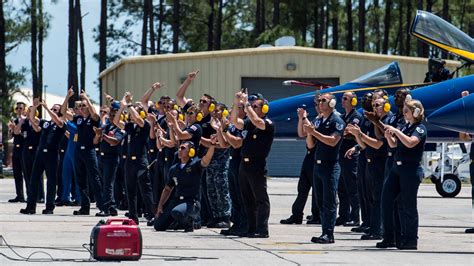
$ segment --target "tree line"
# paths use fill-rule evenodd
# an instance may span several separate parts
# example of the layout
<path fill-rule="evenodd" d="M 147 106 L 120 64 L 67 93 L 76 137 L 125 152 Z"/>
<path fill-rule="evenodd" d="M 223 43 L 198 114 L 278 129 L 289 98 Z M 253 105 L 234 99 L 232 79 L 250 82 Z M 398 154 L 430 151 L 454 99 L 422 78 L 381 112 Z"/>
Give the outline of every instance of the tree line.
<path fill-rule="evenodd" d="M 100 49 L 93 55 L 99 64 L 98 73 L 122 57 L 136 54 L 147 55 L 256 47 L 262 44 L 271 44 L 279 37 L 288 35 L 295 37 L 298 46 L 399 55 L 427 57 L 433 56 L 447 58 L 447 55 L 412 38 L 407 34 L 416 10 L 424 10 L 432 12 L 450 22 L 468 34 L 474 37 L 474 3 L 470 0 L 333 0 L 100 0 L 100 18 L 89 18 L 81 11 L 81 0 L 68 0 L 68 74 L 67 79 L 68 87 L 73 86 L 79 96 L 79 90 L 85 90 L 85 74 L 86 62 L 82 19 L 97 19 L 97 26 L 94 30 L 94 38 Z M 43 86 L 43 41 L 47 37 L 51 16 L 44 8 L 44 1 L 57 2 L 57 0 L 32 0 L 28 1 L 0 0 L 0 78 L 1 112 L 4 123 L 11 113 L 11 96 L 18 91 L 18 86 L 31 76 L 33 96 L 41 98 Z M 21 44 L 31 43 L 31 65 L 15 72 L 6 61 L 6 56 Z M 5 125 L 3 129 L 3 142 L 7 141 Z"/>

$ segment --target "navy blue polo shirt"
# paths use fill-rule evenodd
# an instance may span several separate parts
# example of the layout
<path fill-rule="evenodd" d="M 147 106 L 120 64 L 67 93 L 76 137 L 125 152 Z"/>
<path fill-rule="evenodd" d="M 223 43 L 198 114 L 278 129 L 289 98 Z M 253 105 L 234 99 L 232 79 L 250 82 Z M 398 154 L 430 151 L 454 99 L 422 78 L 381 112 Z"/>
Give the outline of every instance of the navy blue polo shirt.
<path fill-rule="evenodd" d="M 258 161 L 266 159 L 270 151 L 273 141 L 275 132 L 275 128 L 274 124 L 271 120 L 267 118 L 263 118 L 265 125 L 265 130 L 258 129 L 251 121 L 249 118 L 244 118 L 244 126 L 242 132 L 242 136 L 244 137 L 242 146 L 241 151 L 241 156 L 248 158 L 254 158 Z"/>
<path fill-rule="evenodd" d="M 120 142 L 124 139 L 125 132 L 113 124 L 110 123 L 103 127 L 103 134 L 115 138 Z M 116 145 L 117 146 L 112 146 L 106 141 L 102 139 L 100 143 L 100 150 L 101 154 L 108 155 L 118 155 L 120 151 L 120 144 Z"/>
<path fill-rule="evenodd" d="M 200 137 L 209 138 L 210 138 L 211 135 L 216 133 L 214 129 L 212 128 L 211 123 L 211 115 L 209 114 L 197 123 L 202 127 L 202 136 Z M 202 145 L 199 146 L 198 157 L 202 158 L 202 156 L 204 156 L 207 150 L 207 148 Z"/>
<path fill-rule="evenodd" d="M 78 139 L 76 147 L 78 149 L 93 149 L 94 145 L 93 141 L 95 136 L 95 131 L 94 133 L 93 127 L 99 128 L 100 126 L 100 120 L 96 121 L 91 118 L 91 116 L 86 117 L 78 116 L 74 116 L 73 121 L 73 123 L 77 125 L 77 129 Z"/>
<path fill-rule="evenodd" d="M 339 152 L 340 146 L 342 142 L 342 137 L 345 126 L 344 122 L 341 117 L 333 112 L 328 118 L 324 120 L 323 117 L 317 118 L 315 119 L 314 124 L 317 131 L 322 134 L 327 136 L 336 135 L 341 136 L 341 140 L 337 144 L 336 146 L 332 147 L 323 143 L 323 142 L 316 140 L 317 142 L 315 152 L 315 160 L 328 161 L 337 161 L 339 158 Z"/>
<path fill-rule="evenodd" d="M 41 120 L 40 123 L 41 130 L 41 134 L 39 146 L 39 149 L 57 150 L 59 149 L 60 141 L 63 136 L 65 131 L 65 127 L 63 126 L 62 128 L 55 124 L 52 120 L 50 121 Z"/>
<path fill-rule="evenodd" d="M 381 141 L 383 141 L 383 145 L 378 149 L 373 148 L 368 145 L 366 145 L 366 159 L 386 158 L 388 153 L 388 144 L 386 139 L 382 136 Z M 373 123 L 372 122 L 368 128 L 368 130 L 367 135 L 372 138 L 377 138 L 375 134 L 375 127 Z M 387 125 L 393 115 L 390 111 L 388 114 L 381 119 L 381 122 Z"/>
<path fill-rule="evenodd" d="M 474 142 L 472 142 L 470 147 L 470 151 L 469 155 L 471 160 L 474 160 Z M 471 137 L 472 139 L 472 134 Z"/>
<path fill-rule="evenodd" d="M 13 141 L 14 147 L 13 151 L 16 152 L 21 151 L 23 147 L 24 143 L 24 139 L 22 134 L 14 134 L 12 131 L 13 137 Z M 16 117 L 13 122 L 14 122 L 15 125 L 18 125 L 19 121 L 18 117 L 17 119 Z"/>
<path fill-rule="evenodd" d="M 346 126 L 350 124 L 354 125 L 361 126 L 363 120 L 363 116 L 357 110 L 353 109 L 349 114 L 345 114 L 345 113 L 341 114 L 341 118 L 342 118 Z M 351 134 L 346 134 L 348 135 L 344 136 L 341 144 L 340 150 L 340 154 L 343 156 L 345 155 L 346 151 L 355 146 L 357 143 L 354 136 Z"/>
<path fill-rule="evenodd" d="M 402 129 L 405 126 L 406 122 L 406 121 L 402 112 L 397 112 L 396 114 L 392 115 L 388 121 L 388 124 L 398 129 Z M 388 147 L 388 156 L 393 156 L 395 153 L 396 148 L 394 148 Z"/>
<path fill-rule="evenodd" d="M 197 147 L 201 147 L 199 145 L 203 132 L 203 131 L 199 123 L 195 123 L 190 126 L 189 126 L 184 129 L 184 132 L 188 132 L 191 136 L 192 137 L 189 139 L 187 140 L 193 142 L 194 146 Z M 201 148 L 198 149 L 200 150 Z M 198 152 L 199 155 L 199 150 Z"/>
<path fill-rule="evenodd" d="M 243 131 L 239 129 L 232 124 L 229 124 L 228 131 L 230 134 L 234 136 L 242 139 L 244 138 L 242 133 Z M 231 148 L 231 153 L 232 159 L 238 160 L 239 159 L 241 155 L 241 151 L 242 147 L 236 149 L 232 147 Z"/>
<path fill-rule="evenodd" d="M 201 163 L 201 159 L 197 157 L 194 157 L 187 162 L 183 167 L 180 161 L 172 166 L 169 171 L 169 180 L 167 185 L 171 187 L 175 187 L 176 189 L 175 195 L 179 200 L 181 197 L 185 200 L 193 200 L 198 201 L 200 197 L 200 185 L 202 168 Z"/>
<path fill-rule="evenodd" d="M 401 130 L 405 135 L 410 136 L 415 136 L 419 139 L 419 143 L 415 147 L 411 148 L 406 147 L 399 139 L 397 142 L 397 147 L 395 153 L 395 158 L 394 156 L 395 161 L 412 162 L 418 163 L 421 162 L 424 150 L 424 148 L 427 136 L 427 132 L 426 127 L 420 123 L 416 123 L 412 125 L 406 124 Z"/>
<path fill-rule="evenodd" d="M 149 137 L 150 123 L 146 120 L 144 120 L 144 126 L 140 127 L 134 123 L 127 123 L 125 126 L 125 130 L 127 133 L 127 141 L 128 145 L 127 149 L 128 153 L 128 158 L 131 158 L 133 156 L 140 158 L 146 157 L 147 151 L 147 145 Z"/>
<path fill-rule="evenodd" d="M 30 149 L 30 147 L 36 148 L 39 144 L 39 140 L 41 135 L 41 132 L 36 132 L 33 128 L 29 120 L 30 119 L 26 119 L 23 124 L 21 128 L 23 139 L 24 137 L 24 148 L 29 149 Z"/>

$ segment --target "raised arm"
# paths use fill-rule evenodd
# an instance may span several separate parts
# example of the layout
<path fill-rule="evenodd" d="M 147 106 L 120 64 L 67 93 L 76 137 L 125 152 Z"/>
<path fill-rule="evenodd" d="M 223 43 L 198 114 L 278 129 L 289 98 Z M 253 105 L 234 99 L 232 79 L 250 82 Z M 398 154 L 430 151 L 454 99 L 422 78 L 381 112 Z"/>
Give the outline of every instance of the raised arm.
<path fill-rule="evenodd" d="M 215 145 L 210 145 L 207 150 L 207 153 L 205 155 L 201 160 L 201 166 L 203 167 L 207 167 L 209 164 L 213 156 L 215 148 Z"/>
<path fill-rule="evenodd" d="M 71 86 L 68 91 L 66 96 L 60 109 L 61 114 L 65 117 L 68 118 L 67 115 L 67 110 L 69 99 L 74 95 L 74 91 L 72 86 Z"/>
<path fill-rule="evenodd" d="M 244 126 L 244 121 L 240 118 L 238 117 L 239 109 L 238 111 L 239 105 L 243 104 L 242 103 L 241 100 L 241 96 L 242 92 L 237 92 L 235 95 L 234 99 L 234 103 L 232 107 L 232 111 L 230 115 L 230 122 L 237 128 L 241 130 Z"/>
<path fill-rule="evenodd" d="M 176 101 L 179 106 L 182 107 L 186 104 L 188 100 L 185 96 L 185 94 L 187 89 L 191 83 L 195 78 L 199 72 L 199 70 L 195 70 L 197 71 L 190 72 L 187 76 L 186 80 L 182 83 L 177 92 L 176 97 Z"/>
<path fill-rule="evenodd" d="M 85 92 L 82 92 L 80 95 L 81 99 L 83 99 L 86 103 L 88 109 L 90 113 L 91 117 L 94 121 L 97 121 L 101 118 L 100 117 Z"/>
<path fill-rule="evenodd" d="M 37 132 L 41 131 L 41 127 L 39 127 L 39 124 L 40 120 L 35 116 L 37 109 L 37 108 L 39 105 L 39 100 L 40 99 L 36 98 L 34 99 L 33 100 L 33 104 L 31 108 L 30 107 L 29 119 L 33 129 Z"/>
<path fill-rule="evenodd" d="M 41 104 L 44 108 L 43 109 L 48 112 L 48 113 L 52 119 L 55 124 L 61 128 L 64 126 L 64 122 L 62 118 L 60 117 L 55 113 L 49 109 L 46 102 L 44 101 L 42 101 Z"/>
<path fill-rule="evenodd" d="M 157 82 L 153 84 L 152 85 L 145 93 L 142 97 L 141 100 L 142 105 L 147 111 L 149 107 L 148 104 L 148 103 L 151 98 L 151 97 L 155 91 L 162 87 L 162 84 L 158 82 Z"/>

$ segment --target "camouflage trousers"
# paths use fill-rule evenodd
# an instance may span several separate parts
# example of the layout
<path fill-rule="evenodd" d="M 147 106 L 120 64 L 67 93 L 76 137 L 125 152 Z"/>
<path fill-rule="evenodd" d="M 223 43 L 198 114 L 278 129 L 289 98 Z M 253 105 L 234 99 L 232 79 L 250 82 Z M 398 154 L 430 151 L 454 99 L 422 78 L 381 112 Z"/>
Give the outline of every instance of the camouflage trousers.
<path fill-rule="evenodd" d="M 229 190 L 228 177 L 229 163 L 230 149 L 216 149 L 212 159 L 206 170 L 206 178 L 207 194 L 211 211 L 212 217 L 216 219 L 223 218 L 229 218 L 231 214 L 231 200 Z"/>

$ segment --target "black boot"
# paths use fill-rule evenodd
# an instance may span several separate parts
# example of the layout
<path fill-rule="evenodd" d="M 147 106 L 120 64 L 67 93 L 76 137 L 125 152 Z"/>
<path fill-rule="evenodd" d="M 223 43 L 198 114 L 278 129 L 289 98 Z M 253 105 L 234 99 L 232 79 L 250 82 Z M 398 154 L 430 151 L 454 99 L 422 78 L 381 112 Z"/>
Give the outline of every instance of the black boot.
<path fill-rule="evenodd" d="M 290 217 L 286 219 L 283 219 L 279 222 L 282 224 L 302 224 L 303 217 L 302 216 L 300 217 L 296 217 L 295 215 L 291 215 Z"/>

